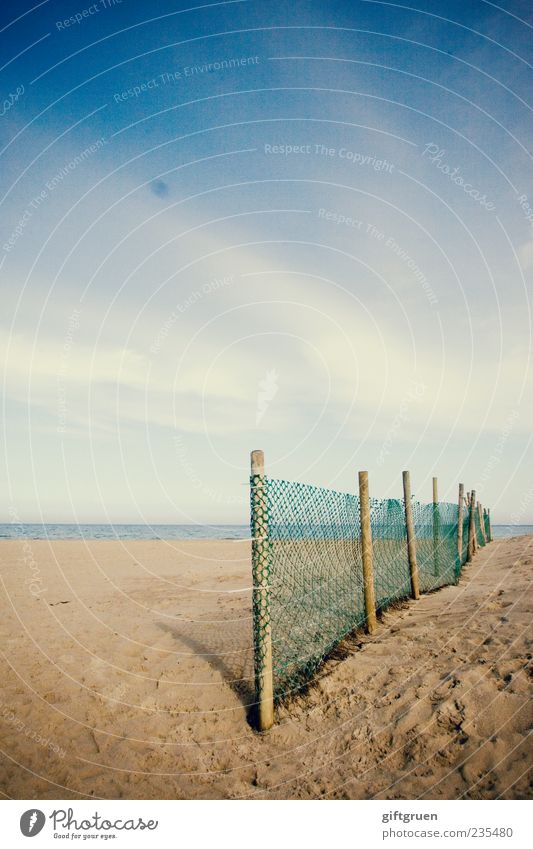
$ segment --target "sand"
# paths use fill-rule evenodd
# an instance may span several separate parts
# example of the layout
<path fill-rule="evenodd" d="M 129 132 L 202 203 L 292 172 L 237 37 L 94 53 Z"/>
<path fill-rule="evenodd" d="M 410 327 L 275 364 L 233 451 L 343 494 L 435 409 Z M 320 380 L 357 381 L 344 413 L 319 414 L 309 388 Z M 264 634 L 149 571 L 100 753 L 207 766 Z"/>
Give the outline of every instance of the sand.
<path fill-rule="evenodd" d="M 0 542 L 2 676 L 0 789 L 7 798 L 378 798 L 382 799 L 529 798 L 531 747 L 527 737 L 532 717 L 530 696 L 532 596 L 528 591 L 533 555 L 533 536 L 492 543 L 466 568 L 458 586 L 444 588 L 384 613 L 377 636 L 354 635 L 324 667 L 308 691 L 277 710 L 277 725 L 265 735 L 258 735 L 246 720 L 252 685 L 249 543 L 234 541 L 206 542 L 4 541 Z"/>

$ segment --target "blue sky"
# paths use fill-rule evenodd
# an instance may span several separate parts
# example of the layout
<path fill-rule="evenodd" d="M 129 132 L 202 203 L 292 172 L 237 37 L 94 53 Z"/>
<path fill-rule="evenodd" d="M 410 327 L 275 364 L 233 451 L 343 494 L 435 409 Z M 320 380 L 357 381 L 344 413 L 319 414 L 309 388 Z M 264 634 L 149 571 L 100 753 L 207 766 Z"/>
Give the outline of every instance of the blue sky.
<path fill-rule="evenodd" d="M 1 119 L 0 344 L 4 392 L 1 515 L 29 521 L 247 522 L 249 450 L 264 448 L 269 474 L 354 491 L 358 469 L 368 469 L 373 496 L 399 497 L 402 469 L 410 468 L 416 497 L 430 500 L 432 475 L 439 476 L 441 498 L 455 499 L 458 481 L 476 487 L 497 521 L 533 522 L 531 334 L 530 292 L 533 261 L 533 183 L 530 159 L 531 15 L 528 2 L 418 2 L 416 8 L 378 2 L 184 4 L 51 2 L 9 4 L 0 13 L 3 106 Z"/>

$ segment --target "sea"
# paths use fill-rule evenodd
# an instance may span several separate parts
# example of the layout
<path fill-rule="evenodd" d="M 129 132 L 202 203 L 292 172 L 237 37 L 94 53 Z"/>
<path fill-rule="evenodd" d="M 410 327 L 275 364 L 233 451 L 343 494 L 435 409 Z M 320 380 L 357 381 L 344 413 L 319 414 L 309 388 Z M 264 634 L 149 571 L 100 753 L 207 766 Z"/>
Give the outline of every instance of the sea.
<path fill-rule="evenodd" d="M 11 523 L 9 524 L 0 524 L 0 539 L 48 539 L 55 540 L 78 539 L 115 540 L 157 540 L 161 539 L 200 540 L 236 540 L 250 538 L 250 527 L 246 525 L 218 525 L 208 524 L 204 525 L 164 524 L 42 524 Z"/>
<path fill-rule="evenodd" d="M 114 540 L 170 540 L 174 539 L 185 540 L 241 540 L 250 538 L 250 529 L 248 525 L 234 525 L 196 524 L 192 525 L 176 524 L 37 524 L 9 523 L 0 525 L 0 539 L 49 539 L 54 540 L 77 539 Z M 493 539 L 503 539 L 523 535 L 533 534 L 533 525 L 492 525 Z"/>

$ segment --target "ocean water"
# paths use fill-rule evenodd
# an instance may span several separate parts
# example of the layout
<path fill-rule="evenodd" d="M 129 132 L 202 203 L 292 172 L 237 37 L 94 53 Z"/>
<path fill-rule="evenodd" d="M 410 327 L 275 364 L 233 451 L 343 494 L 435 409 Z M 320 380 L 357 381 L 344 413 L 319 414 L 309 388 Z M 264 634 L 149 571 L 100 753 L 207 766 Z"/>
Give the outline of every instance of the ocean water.
<path fill-rule="evenodd" d="M 246 525 L 187 525 L 167 524 L 163 525 L 121 524 L 31 524 L 9 523 L 0 525 L 0 539 L 49 539 L 56 540 L 65 539 L 140 540 L 175 539 L 192 540 L 197 539 L 210 540 L 231 540 L 246 539 L 250 537 L 250 528 Z M 533 525 L 493 525 L 493 539 L 503 539 L 521 535 L 533 534 Z"/>
<path fill-rule="evenodd" d="M 525 535 L 533 535 L 533 525 L 492 525 L 492 533 L 493 539 L 501 539 Z"/>
<path fill-rule="evenodd" d="M 181 539 L 185 540 L 204 539 L 228 540 L 250 538 L 250 526 L 238 525 L 196 525 L 156 524 L 152 525 L 132 524 L 34 524 L 11 523 L 9 524 L 0 524 L 0 539 L 18 539 L 22 538 L 62 540 L 69 539 L 134 540 Z"/>

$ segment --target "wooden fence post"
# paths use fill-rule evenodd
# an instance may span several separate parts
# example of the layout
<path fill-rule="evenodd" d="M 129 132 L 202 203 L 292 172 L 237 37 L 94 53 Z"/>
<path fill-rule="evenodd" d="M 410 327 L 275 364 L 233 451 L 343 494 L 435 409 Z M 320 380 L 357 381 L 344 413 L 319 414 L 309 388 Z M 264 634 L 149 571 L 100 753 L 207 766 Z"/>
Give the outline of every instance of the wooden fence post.
<path fill-rule="evenodd" d="M 479 541 L 480 545 L 483 541 L 483 532 L 481 518 L 481 504 L 478 499 L 476 503 L 477 514 L 479 521 L 479 527 L 480 531 L 479 536 Z"/>
<path fill-rule="evenodd" d="M 252 552 L 253 590 L 254 658 L 258 722 L 259 731 L 265 731 L 272 727 L 274 720 L 272 655 L 272 642 L 269 600 L 270 558 L 267 499 L 265 488 L 264 459 L 263 451 L 257 450 L 251 452 Z"/>
<path fill-rule="evenodd" d="M 410 475 L 409 471 L 402 471 L 403 482 L 404 502 L 407 543 L 412 595 L 414 599 L 420 598 L 419 579 L 416 551 L 416 540 L 414 526 L 411 497 Z"/>
<path fill-rule="evenodd" d="M 467 562 L 471 563 L 473 559 L 474 551 L 475 532 L 474 517 L 474 512 L 475 492 L 474 490 L 470 493 L 469 514 L 468 546 Z"/>
<path fill-rule="evenodd" d="M 464 495 L 464 486 L 461 482 L 459 485 L 458 506 L 458 525 L 457 540 L 459 560 L 460 565 L 462 565 L 463 534 L 463 517 Z"/>
<path fill-rule="evenodd" d="M 485 544 L 487 543 L 486 530 L 485 532 L 484 513 L 483 506 L 480 502 L 479 505 L 479 513 L 480 519 L 481 535 L 483 539 Z"/>
<path fill-rule="evenodd" d="M 479 542 L 477 530 L 476 515 L 476 511 L 478 516 L 479 514 L 477 506 L 477 502 L 474 497 L 474 555 L 478 551 L 479 547 Z"/>
<path fill-rule="evenodd" d="M 364 593 L 366 624 L 367 632 L 371 634 L 375 633 L 377 626 L 374 582 L 372 538 L 370 515 L 368 472 L 359 471 L 359 493 L 363 571 Z"/>
<path fill-rule="evenodd" d="M 489 542 L 493 541 L 492 531 L 492 527 L 490 513 L 490 508 L 487 508 L 487 518 L 488 522 L 489 538 Z"/>
<path fill-rule="evenodd" d="M 439 575 L 439 564 L 438 560 L 439 556 L 439 542 L 440 530 L 438 496 L 438 481 L 437 477 L 433 477 L 432 481 L 433 487 L 433 545 L 434 571 L 435 575 Z"/>

